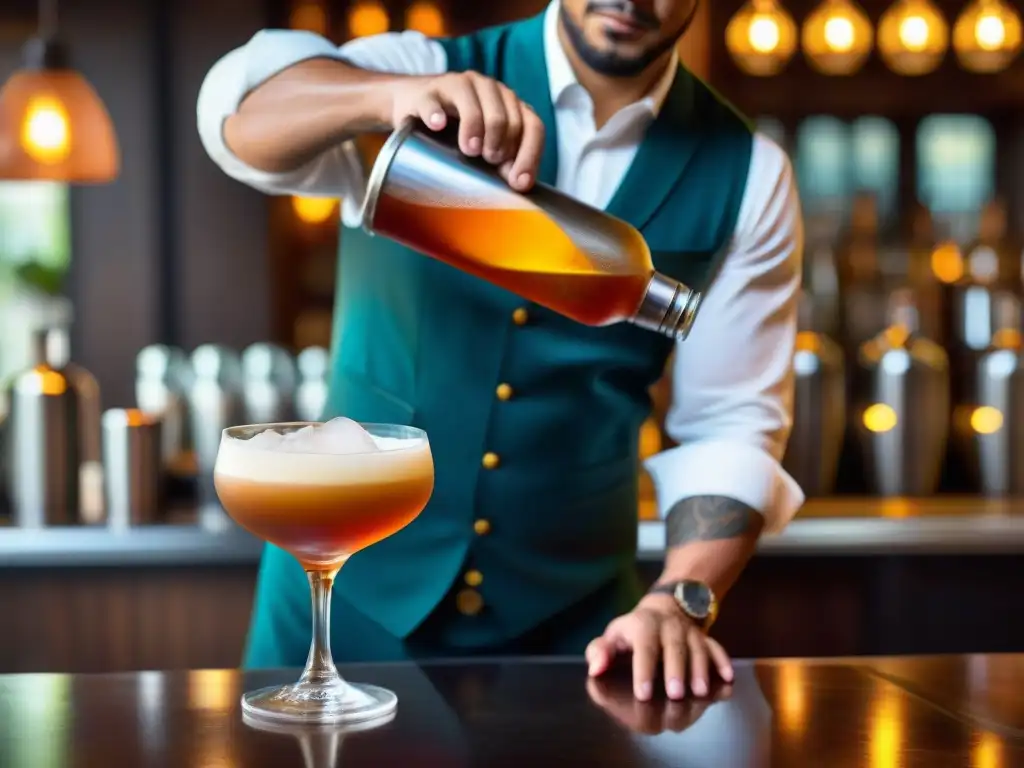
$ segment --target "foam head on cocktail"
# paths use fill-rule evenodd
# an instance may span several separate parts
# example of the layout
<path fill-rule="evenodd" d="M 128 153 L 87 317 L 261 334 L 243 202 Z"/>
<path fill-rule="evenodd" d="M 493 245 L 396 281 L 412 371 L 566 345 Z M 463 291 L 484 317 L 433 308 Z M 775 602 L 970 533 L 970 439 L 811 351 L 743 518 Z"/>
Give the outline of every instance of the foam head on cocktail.
<path fill-rule="evenodd" d="M 429 443 L 423 433 L 396 435 L 396 427 L 369 425 L 369 430 L 350 419 L 338 418 L 321 425 L 299 425 L 291 430 L 255 427 L 251 436 L 223 437 L 214 475 L 218 495 L 229 516 L 253 534 L 288 551 L 308 570 L 333 570 L 341 566 L 350 555 L 389 536 L 408 525 L 422 510 L 432 494 L 434 475 Z"/>
<path fill-rule="evenodd" d="M 305 669 L 298 683 L 253 691 L 243 696 L 243 712 L 251 718 L 280 722 L 343 723 L 377 720 L 393 713 L 398 701 L 394 693 L 375 686 L 349 684 L 338 675 L 330 650 L 330 603 L 334 577 L 349 556 L 403 529 L 423 511 L 433 491 L 434 466 L 427 436 L 422 430 L 398 425 L 362 424 L 341 417 L 323 424 L 305 423 L 271 424 L 236 427 L 223 431 L 214 474 L 215 488 L 226 511 L 241 527 L 294 555 L 308 575 L 312 596 L 313 638 Z"/>

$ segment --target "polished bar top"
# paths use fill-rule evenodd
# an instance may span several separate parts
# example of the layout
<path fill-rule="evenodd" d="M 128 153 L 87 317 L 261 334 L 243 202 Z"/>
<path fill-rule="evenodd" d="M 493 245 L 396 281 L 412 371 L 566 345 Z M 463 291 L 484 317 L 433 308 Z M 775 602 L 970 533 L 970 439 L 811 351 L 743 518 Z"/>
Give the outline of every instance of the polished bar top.
<path fill-rule="evenodd" d="M 809 500 L 794 521 L 779 535 L 763 537 L 757 554 L 764 556 L 826 556 L 978 554 L 1024 554 L 1024 499 L 989 499 L 978 497 L 937 497 L 922 499 L 835 498 Z M 263 544 L 237 528 L 216 505 L 200 509 L 174 513 L 171 524 L 117 531 L 88 527 L 24 530 L 0 526 L 0 567 L 165 566 L 223 565 L 257 563 Z M 640 520 L 638 531 L 638 560 L 657 561 L 663 558 L 665 543 L 664 524 L 656 520 Z"/>
<path fill-rule="evenodd" d="M 399 710 L 391 722 L 358 733 L 335 729 L 271 731 L 243 722 L 237 703 L 242 690 L 295 678 L 295 671 L 242 675 L 233 671 L 151 672 L 102 676 L 27 675 L 0 677 L 0 764 L 8 768 L 61 768 L 68 766 L 208 768 L 268 768 L 272 766 L 441 768 L 527 766 L 742 768 L 764 766 L 830 768 L 1004 768 L 1024 764 L 1024 700 L 1019 695 L 1024 657 L 982 657 L 737 663 L 737 681 L 707 701 L 635 703 L 624 675 L 599 683 L 587 682 L 583 663 L 576 660 L 502 660 L 342 667 L 348 679 L 389 686 L 399 694 Z"/>

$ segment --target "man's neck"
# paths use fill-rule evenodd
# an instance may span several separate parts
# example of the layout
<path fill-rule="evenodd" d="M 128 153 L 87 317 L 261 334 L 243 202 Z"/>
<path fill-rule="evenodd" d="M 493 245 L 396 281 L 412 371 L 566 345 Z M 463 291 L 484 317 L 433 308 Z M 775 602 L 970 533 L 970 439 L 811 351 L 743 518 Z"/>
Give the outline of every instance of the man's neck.
<path fill-rule="evenodd" d="M 594 105 L 594 120 L 598 129 L 621 109 L 642 99 L 650 93 L 661 79 L 672 57 L 673 52 L 671 48 L 652 63 L 641 73 L 633 77 L 609 77 L 594 71 L 580 57 L 568 37 L 563 22 L 559 19 L 558 28 L 558 39 L 579 82 L 590 95 Z"/>

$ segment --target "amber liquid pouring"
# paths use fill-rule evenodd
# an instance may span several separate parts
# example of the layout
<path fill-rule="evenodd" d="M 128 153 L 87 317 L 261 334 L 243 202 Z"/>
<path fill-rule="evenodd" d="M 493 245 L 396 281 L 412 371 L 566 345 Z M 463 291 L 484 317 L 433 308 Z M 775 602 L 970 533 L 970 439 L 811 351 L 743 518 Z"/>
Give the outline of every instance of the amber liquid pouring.
<path fill-rule="evenodd" d="M 338 569 L 350 555 L 390 536 L 408 525 L 421 513 L 432 493 L 434 481 L 432 472 L 413 473 L 399 468 L 394 477 L 384 481 L 330 485 L 287 483 L 265 483 L 224 475 L 215 476 L 216 490 L 224 508 L 237 523 L 256 536 L 281 548 L 293 555 L 307 571 Z"/>
<path fill-rule="evenodd" d="M 603 326 L 632 318 L 644 298 L 653 270 L 650 263 L 615 262 L 614 271 L 602 271 L 553 220 L 540 210 L 441 207 L 413 203 L 384 193 L 377 202 L 373 226 L 388 233 L 390 237 L 439 260 L 586 325 Z M 641 235 L 624 226 L 623 242 L 634 246 L 637 253 L 647 254 Z"/>

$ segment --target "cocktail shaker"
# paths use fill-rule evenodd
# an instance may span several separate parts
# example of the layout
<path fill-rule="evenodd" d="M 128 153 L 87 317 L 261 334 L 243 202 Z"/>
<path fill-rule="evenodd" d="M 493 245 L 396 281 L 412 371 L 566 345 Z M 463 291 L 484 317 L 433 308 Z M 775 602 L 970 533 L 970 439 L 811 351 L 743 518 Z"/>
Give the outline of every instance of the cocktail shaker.
<path fill-rule="evenodd" d="M 883 496 L 917 496 L 933 494 L 939 482 L 949 432 L 949 368 L 947 355 L 939 345 L 919 334 L 917 310 L 910 290 L 902 289 L 891 294 L 888 311 L 889 325 L 884 331 L 861 347 L 858 358 L 862 392 L 866 394 L 854 410 L 855 429 L 862 447 L 869 486 Z"/>
<path fill-rule="evenodd" d="M 797 336 L 794 369 L 796 379 L 793 424 L 783 463 L 784 467 L 799 484 L 807 496 L 824 496 L 833 493 L 846 424 L 846 384 L 843 351 L 830 337 L 814 330 L 812 297 L 806 294 L 802 297 L 800 311 L 800 330 Z"/>
<path fill-rule="evenodd" d="M 192 379 L 188 394 L 192 438 L 199 472 L 202 478 L 212 477 L 223 428 L 243 424 L 244 416 L 242 389 L 241 363 L 237 353 L 229 348 L 212 344 L 205 344 L 196 348 L 191 355 Z"/>
<path fill-rule="evenodd" d="M 157 523 L 160 519 L 163 500 L 163 463 L 161 433 L 162 422 L 159 416 L 150 415 L 138 409 L 109 409 L 102 416 L 104 470 L 108 525 L 117 528 Z"/>
<path fill-rule="evenodd" d="M 9 390 L 10 411 L 7 424 L 9 485 L 14 523 L 29 528 L 99 522 L 103 516 L 103 483 L 100 450 L 100 392 L 95 378 L 82 367 L 70 363 L 68 335 L 64 328 L 49 328 L 37 332 L 34 337 L 36 365 L 13 378 Z"/>
<path fill-rule="evenodd" d="M 700 292 L 655 271 L 648 246 L 638 231 L 625 222 L 538 182 L 527 195 L 514 192 L 492 167 L 462 154 L 446 134 L 430 132 L 411 120 L 390 135 L 371 170 L 362 218 L 363 227 L 370 233 L 382 235 L 495 284 L 525 298 L 590 326 L 626 321 L 681 341 L 689 333 L 701 300 Z"/>
<path fill-rule="evenodd" d="M 294 397 L 297 377 L 295 363 L 291 355 L 280 346 L 267 343 L 256 343 L 245 349 L 241 359 L 243 379 L 244 420 L 248 423 L 267 423 L 288 421 L 294 419 Z"/>
<path fill-rule="evenodd" d="M 974 475 L 985 495 L 1015 495 L 1024 493 L 1024 359 L 1021 328 L 1021 301 L 1011 292 L 1001 292 L 994 295 L 997 328 L 990 346 L 979 358 L 975 371 L 974 399 L 956 410 L 955 428 L 967 448 L 965 452 L 970 458 Z"/>
<path fill-rule="evenodd" d="M 304 349 L 298 354 L 296 361 L 299 377 L 295 398 L 296 418 L 303 421 L 318 421 L 322 419 L 326 405 L 328 392 L 327 375 L 329 364 L 329 353 L 324 347 L 312 346 Z"/>
<path fill-rule="evenodd" d="M 150 345 L 140 351 L 136 359 L 136 401 L 139 409 L 150 416 L 159 417 L 161 421 L 161 454 L 164 471 L 171 475 L 185 475 L 191 467 L 189 433 L 190 429 L 187 396 L 190 374 L 189 360 L 181 349 L 162 345 Z"/>

